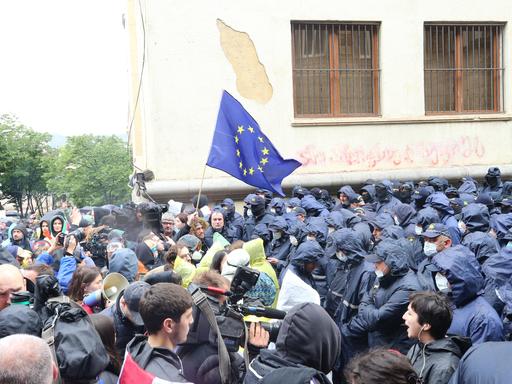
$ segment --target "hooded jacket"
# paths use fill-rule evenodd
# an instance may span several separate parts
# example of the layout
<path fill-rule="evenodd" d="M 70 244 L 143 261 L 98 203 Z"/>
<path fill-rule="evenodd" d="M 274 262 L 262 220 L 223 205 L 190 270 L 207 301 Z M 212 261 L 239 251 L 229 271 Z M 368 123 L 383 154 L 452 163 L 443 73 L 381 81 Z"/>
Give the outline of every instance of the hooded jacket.
<path fill-rule="evenodd" d="M 393 196 L 393 191 L 392 184 L 389 180 L 385 180 L 375 186 L 376 190 L 376 200 L 375 211 L 377 214 L 385 212 L 391 213 L 395 207 L 402 203 L 397 198 Z M 386 191 L 386 197 L 379 199 L 378 193 L 379 187 L 384 187 Z"/>
<path fill-rule="evenodd" d="M 325 307 L 330 316 L 339 324 L 348 323 L 352 317 L 356 315 L 362 298 L 370 289 L 375 279 L 374 269 L 373 265 L 365 261 L 366 252 L 363 246 L 362 240 L 358 234 L 352 230 L 348 229 L 342 229 L 333 233 L 333 238 L 337 250 L 341 250 L 347 259 L 342 261 L 335 254 L 330 260 L 327 269 L 327 276 L 328 292 L 326 298 Z"/>
<path fill-rule="evenodd" d="M 471 347 L 460 361 L 459 365 L 449 384 L 498 384 L 510 382 L 510 357 L 512 354 L 512 342 L 490 342 Z"/>
<path fill-rule="evenodd" d="M 417 212 L 416 219 L 416 223 L 417 225 L 423 227 L 421 228 L 426 228 L 429 224 L 433 223 L 437 223 L 441 222 L 439 215 L 436 210 L 431 207 L 425 207 Z"/>
<path fill-rule="evenodd" d="M 478 231 L 483 232 L 488 232 L 490 228 L 490 216 L 488 208 L 484 204 L 473 203 L 463 208 L 461 212 L 461 219 L 464 223 L 468 232 L 474 232 Z"/>
<path fill-rule="evenodd" d="M 491 306 L 481 295 L 483 293 L 484 279 L 480 271 L 480 266 L 474 257 L 472 258 L 462 253 L 445 251 L 435 255 L 432 262 L 447 279 L 451 287 L 451 291 L 449 295 L 454 306 L 452 323 L 447 333 L 453 335 L 457 335 L 470 337 L 473 344 L 476 344 L 488 341 L 498 341 L 503 340 L 503 325 L 495 310 Z"/>
<path fill-rule="evenodd" d="M 408 268 L 406 252 L 398 241 L 386 239 L 377 244 L 375 252 L 385 263 L 390 269 L 390 273 L 375 281 L 373 288 L 363 298 L 357 314 L 347 325 L 342 327 L 342 333 L 349 338 L 359 338 L 368 332 L 368 344 L 369 348 L 380 346 L 400 350 L 403 354 L 410 348 L 411 342 L 407 336 L 406 329 L 402 325 L 402 315 L 406 311 L 411 293 L 420 290 L 415 273 Z"/>
<path fill-rule="evenodd" d="M 454 216 L 454 211 L 450 204 L 449 200 L 445 194 L 441 192 L 435 192 L 426 198 L 426 203 L 436 210 L 439 214 L 442 223 L 446 226 L 451 238 L 453 245 L 458 245 L 461 241 L 461 234 L 458 225 L 457 221 Z"/>
<path fill-rule="evenodd" d="M 329 215 L 329 212 L 322 203 L 318 202 L 312 195 L 306 195 L 301 201 L 301 206 L 306 212 L 308 217 L 325 217 Z"/>
<path fill-rule="evenodd" d="M 281 233 L 281 237 L 277 239 L 273 237 L 267 248 L 267 257 L 271 257 L 279 260 L 277 265 L 274 266 L 279 274 L 285 267 L 288 263 L 288 259 L 291 251 L 292 246 L 289 239 L 288 230 L 288 225 L 285 219 L 280 216 L 276 216 L 273 222 L 269 225 L 269 229 L 273 232 L 279 231 Z"/>
<path fill-rule="evenodd" d="M 512 248 L 508 247 L 504 247 L 500 252 L 490 256 L 484 263 L 482 266 L 482 271 L 485 277 L 484 290 L 484 297 L 500 316 L 502 314 L 505 304 L 497 295 L 495 291 L 505 286 L 510 279 L 512 279 Z"/>
<path fill-rule="evenodd" d="M 235 204 L 233 200 L 229 198 L 225 198 L 220 205 L 224 207 L 225 213 L 225 225 L 227 224 L 238 228 L 241 233 L 243 230 L 244 220 L 242 215 L 236 212 Z"/>
<path fill-rule="evenodd" d="M 447 384 L 458 366 L 460 360 L 463 355 L 471 346 L 471 341 L 466 338 L 456 336 L 453 336 L 433 341 L 425 345 L 421 343 L 416 343 L 409 351 L 407 356 L 418 376 L 423 379 L 425 384 Z"/>
<path fill-rule="evenodd" d="M 136 276 L 138 271 L 138 260 L 136 255 L 134 251 L 130 249 L 126 248 L 122 248 L 115 250 L 109 260 L 109 272 L 115 272 L 119 273 L 125 277 L 130 283 L 135 281 Z"/>
<path fill-rule="evenodd" d="M 414 236 L 416 235 L 415 231 L 416 221 L 416 211 L 411 205 L 407 204 L 398 204 L 394 209 L 394 214 L 398 222 L 399 223 L 394 223 L 403 228 L 405 233 L 405 237 Z"/>
<path fill-rule="evenodd" d="M 27 228 L 23 225 L 22 224 L 18 224 L 12 223 L 8 230 L 9 241 L 5 241 L 2 245 L 5 247 L 9 245 L 15 245 L 29 251 L 32 251 L 29 239 L 28 234 Z M 23 234 L 23 238 L 20 240 L 14 240 L 12 232 L 15 230 L 20 230 Z"/>
<path fill-rule="evenodd" d="M 320 306 L 310 303 L 303 303 L 295 306 L 289 311 L 283 321 L 277 338 L 275 350 L 262 350 L 259 356 L 251 362 L 244 381 L 245 384 L 261 383 L 267 375 L 278 369 L 288 367 L 306 369 L 310 372 L 311 368 L 317 371 L 314 377 L 321 383 L 328 382 L 324 375 L 331 371 L 340 353 L 341 340 L 338 328 L 334 322 Z"/>
<path fill-rule="evenodd" d="M 250 266 L 258 271 L 266 273 L 272 280 L 276 288 L 276 299 L 273 306 L 277 303 L 277 297 L 279 290 L 279 285 L 277 277 L 275 271 L 270 263 L 266 259 L 263 245 L 263 241 L 260 239 L 254 239 L 244 244 L 243 249 L 246 250 L 250 257 Z"/>
<path fill-rule="evenodd" d="M 319 244 L 315 241 L 305 241 L 298 246 L 291 259 L 290 263 L 283 273 L 283 276 L 289 271 L 296 275 L 305 283 L 315 289 L 316 289 L 316 284 L 311 273 L 305 272 L 304 265 L 307 263 L 311 263 L 313 262 L 318 263 L 321 258 L 324 257 L 324 253 Z"/>
<path fill-rule="evenodd" d="M 168 349 L 162 348 L 152 348 L 149 344 L 146 337 L 138 334 L 127 346 L 127 359 L 130 358 L 142 369 L 158 378 L 174 382 L 188 382 L 182 374 L 183 369 L 180 359 L 176 353 Z M 120 374 L 120 378 L 128 379 L 131 373 L 125 361 L 125 363 Z"/>
<path fill-rule="evenodd" d="M 488 233 L 480 232 L 473 232 L 465 235 L 463 239 L 462 244 L 470 249 L 475 255 L 480 264 L 484 263 L 489 257 L 499 252 L 499 245 L 496 239 Z"/>

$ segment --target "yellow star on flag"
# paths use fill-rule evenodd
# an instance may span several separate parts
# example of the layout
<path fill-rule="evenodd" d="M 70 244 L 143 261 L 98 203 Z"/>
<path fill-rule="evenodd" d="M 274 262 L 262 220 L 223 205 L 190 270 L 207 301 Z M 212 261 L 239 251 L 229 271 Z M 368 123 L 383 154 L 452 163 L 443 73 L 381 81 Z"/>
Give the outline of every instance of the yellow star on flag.
<path fill-rule="evenodd" d="M 263 137 L 259 136 L 258 139 L 262 144 L 264 141 Z"/>
<path fill-rule="evenodd" d="M 245 131 L 243 127 L 244 126 L 238 126 L 238 130 L 237 130 L 239 134 L 241 134 Z"/>
<path fill-rule="evenodd" d="M 258 170 L 262 173 L 263 173 L 263 168 L 260 166 L 258 166 Z"/>
<path fill-rule="evenodd" d="M 247 169 L 244 168 L 243 173 L 245 177 L 247 174 Z"/>
<path fill-rule="evenodd" d="M 249 174 L 252 175 L 254 174 L 254 169 L 252 166 L 249 170 Z"/>
<path fill-rule="evenodd" d="M 237 157 L 240 157 L 240 150 L 238 149 L 237 148 L 236 153 Z"/>
<path fill-rule="evenodd" d="M 237 145 L 239 143 L 239 139 L 238 136 L 235 136 L 234 138 Z"/>
<path fill-rule="evenodd" d="M 254 128 L 253 128 L 249 126 L 248 129 L 250 133 L 254 133 Z"/>
<path fill-rule="evenodd" d="M 268 163 L 268 158 L 262 158 L 260 162 L 260 163 L 264 165 Z"/>
<path fill-rule="evenodd" d="M 261 150 L 263 154 L 263 155 L 267 155 L 269 154 L 269 150 L 265 147 Z"/>
<path fill-rule="evenodd" d="M 243 164 L 240 160 L 239 164 L 239 168 L 242 169 L 243 168 Z"/>

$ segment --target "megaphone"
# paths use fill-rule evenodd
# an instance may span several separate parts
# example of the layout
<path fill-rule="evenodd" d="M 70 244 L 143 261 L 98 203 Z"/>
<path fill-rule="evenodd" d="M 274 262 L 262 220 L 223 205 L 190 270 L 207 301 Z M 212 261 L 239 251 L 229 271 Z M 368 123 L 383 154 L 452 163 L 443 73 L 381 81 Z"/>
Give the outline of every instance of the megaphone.
<path fill-rule="evenodd" d="M 92 292 L 83 298 L 83 303 L 89 306 L 89 307 L 93 307 L 97 305 L 101 302 L 103 298 L 110 301 L 115 301 L 119 295 L 129 284 L 128 280 L 121 274 L 116 272 L 111 272 L 113 273 L 108 274 L 103 281 L 103 288 Z"/>

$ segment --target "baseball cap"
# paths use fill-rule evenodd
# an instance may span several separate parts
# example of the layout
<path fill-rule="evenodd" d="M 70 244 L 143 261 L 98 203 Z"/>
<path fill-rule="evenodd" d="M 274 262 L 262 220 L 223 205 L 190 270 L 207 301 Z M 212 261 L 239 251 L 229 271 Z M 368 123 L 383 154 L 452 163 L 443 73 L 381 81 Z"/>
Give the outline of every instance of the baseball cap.
<path fill-rule="evenodd" d="M 296 216 L 297 215 L 304 215 L 305 217 L 306 213 L 306 212 L 304 208 L 300 207 L 295 207 L 293 210 Z"/>
<path fill-rule="evenodd" d="M 143 320 L 140 314 L 139 309 L 140 301 L 146 291 L 147 292 L 151 286 L 146 282 L 142 281 L 138 281 L 130 284 L 124 291 L 123 296 L 131 315 L 131 322 L 138 326 L 143 326 L 144 324 Z"/>
<path fill-rule="evenodd" d="M 431 223 L 422 234 L 423 237 L 430 238 L 435 238 L 442 235 L 450 238 L 451 240 L 451 236 L 448 230 L 448 229 L 444 224 L 440 223 Z"/>
<path fill-rule="evenodd" d="M 415 200 L 420 200 L 425 199 L 431 194 L 435 192 L 434 188 L 431 186 L 423 186 L 425 187 L 421 187 L 414 191 L 413 195 L 412 193 L 412 198 Z"/>

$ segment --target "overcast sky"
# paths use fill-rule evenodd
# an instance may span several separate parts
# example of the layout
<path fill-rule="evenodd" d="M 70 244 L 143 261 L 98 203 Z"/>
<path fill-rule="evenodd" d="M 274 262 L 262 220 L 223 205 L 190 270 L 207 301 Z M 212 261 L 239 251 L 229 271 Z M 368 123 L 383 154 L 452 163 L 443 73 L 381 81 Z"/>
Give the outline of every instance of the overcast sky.
<path fill-rule="evenodd" d="M 20 122 L 38 131 L 64 135 L 71 135 L 87 133 L 98 134 L 125 134 L 128 118 L 127 36 L 122 23 L 126 0 L 0 0 L 0 114 L 11 113 L 17 116 Z"/>

